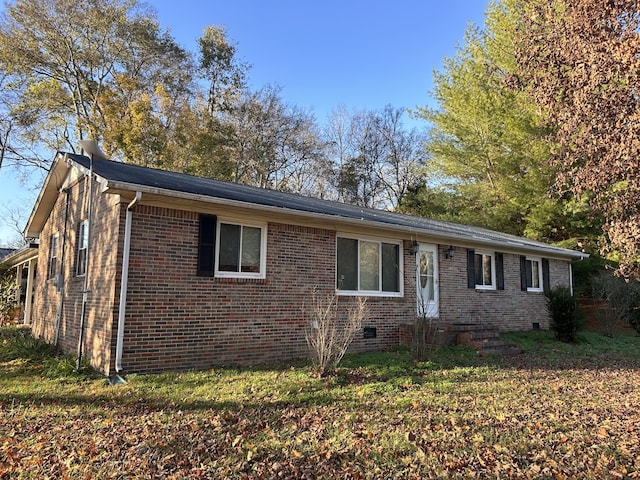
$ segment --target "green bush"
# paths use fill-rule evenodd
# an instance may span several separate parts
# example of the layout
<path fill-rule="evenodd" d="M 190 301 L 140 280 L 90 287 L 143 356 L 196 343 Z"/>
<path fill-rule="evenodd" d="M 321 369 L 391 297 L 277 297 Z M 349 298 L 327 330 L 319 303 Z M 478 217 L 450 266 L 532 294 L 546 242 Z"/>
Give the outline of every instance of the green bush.
<path fill-rule="evenodd" d="M 16 292 L 18 288 L 16 284 L 15 277 L 9 272 L 0 272 L 0 326 L 6 325 L 10 323 L 12 318 L 13 312 L 16 305 Z"/>
<path fill-rule="evenodd" d="M 2 327 L 0 330 L 0 361 L 9 361 L 19 359 L 41 362 L 49 358 L 57 356 L 55 347 L 41 340 L 34 338 L 28 328 L 20 327 Z"/>
<path fill-rule="evenodd" d="M 34 338 L 28 328 L 11 326 L 0 327 L 0 362 L 19 360 L 25 365 L 29 365 L 34 368 L 45 378 L 69 378 L 82 379 L 94 377 L 95 373 L 88 362 L 83 362 L 80 369 L 76 369 L 76 362 L 73 355 L 64 355 L 54 346 L 40 339 Z"/>
<path fill-rule="evenodd" d="M 557 286 L 545 293 L 547 301 L 547 306 L 551 319 L 551 329 L 554 333 L 556 338 L 563 342 L 574 342 L 576 334 L 581 326 L 582 317 L 577 298 L 571 292 L 570 288 L 566 286 Z"/>
<path fill-rule="evenodd" d="M 595 299 L 606 301 L 618 322 L 629 324 L 640 335 L 640 282 L 634 278 L 627 279 L 621 276 L 617 276 L 611 271 L 602 271 L 592 279 L 593 291 L 593 295 Z"/>

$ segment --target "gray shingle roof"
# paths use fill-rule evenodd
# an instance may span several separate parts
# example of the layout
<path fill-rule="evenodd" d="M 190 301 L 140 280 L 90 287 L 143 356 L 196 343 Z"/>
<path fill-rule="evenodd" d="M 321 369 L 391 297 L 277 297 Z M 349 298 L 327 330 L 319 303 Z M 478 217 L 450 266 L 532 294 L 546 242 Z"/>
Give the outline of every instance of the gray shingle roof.
<path fill-rule="evenodd" d="M 570 258 L 579 258 L 587 256 L 583 253 L 552 246 L 547 244 L 482 228 L 386 211 L 367 208 L 283 192 L 205 178 L 106 160 L 93 160 L 93 170 L 96 175 L 122 188 L 129 188 L 133 191 L 146 189 L 161 190 L 168 194 L 188 194 L 211 198 L 238 202 L 250 205 L 266 207 L 310 215 L 322 215 L 357 222 L 397 228 L 404 231 L 410 231 L 477 244 L 484 244 L 507 247 L 513 250 L 533 250 Z M 67 153 L 66 157 L 86 169 L 90 169 L 90 159 L 85 156 Z"/>
<path fill-rule="evenodd" d="M 0 260 L 4 259 L 3 258 L 16 251 L 16 249 L 12 248 L 0 248 Z"/>

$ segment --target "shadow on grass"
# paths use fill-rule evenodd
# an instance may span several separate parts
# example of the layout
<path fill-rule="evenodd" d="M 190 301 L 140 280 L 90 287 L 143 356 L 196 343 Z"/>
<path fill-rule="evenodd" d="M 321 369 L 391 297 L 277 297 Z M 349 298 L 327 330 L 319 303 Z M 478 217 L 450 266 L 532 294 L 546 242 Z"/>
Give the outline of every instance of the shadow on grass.
<path fill-rule="evenodd" d="M 68 360 L 58 356 L 55 350 L 32 339 L 23 331 L 14 332 L 13 336 L 0 330 L 0 389 L 0 408 L 35 405 L 112 412 L 183 410 L 235 411 L 243 409 L 279 412 L 287 408 L 315 406 L 321 407 L 339 403 L 342 408 L 362 409 L 362 402 L 372 401 L 381 396 L 419 395 L 426 391 L 434 393 L 453 391 L 465 382 L 482 382 L 501 369 L 543 369 L 554 370 L 573 369 L 640 368 L 640 337 L 611 338 L 589 332 L 580 333 L 576 344 L 561 344 L 548 332 L 531 332 L 503 335 L 505 339 L 520 346 L 525 353 L 509 357 L 480 356 L 472 349 L 461 347 L 448 347 L 433 351 L 427 361 L 414 362 L 408 348 L 382 353 L 377 352 L 346 355 L 336 374 L 323 378 L 313 378 L 309 365 L 303 362 L 287 365 L 244 367 L 216 367 L 206 371 L 191 371 L 129 376 L 127 384 L 111 387 L 104 378 L 74 372 Z"/>

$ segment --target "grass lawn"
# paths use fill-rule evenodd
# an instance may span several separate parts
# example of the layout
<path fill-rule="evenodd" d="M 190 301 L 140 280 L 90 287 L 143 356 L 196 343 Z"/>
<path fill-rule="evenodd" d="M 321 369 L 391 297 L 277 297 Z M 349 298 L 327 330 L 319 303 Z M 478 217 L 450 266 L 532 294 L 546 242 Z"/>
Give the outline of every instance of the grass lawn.
<path fill-rule="evenodd" d="M 72 360 L 56 358 L 50 348 L 35 341 L 21 329 L 0 329 L 0 478 L 386 478 L 634 478 L 640 475 L 640 337 L 624 336 L 608 338 L 595 333 L 582 333 L 577 344 L 567 345 L 556 342 L 547 331 L 508 335 L 508 339 L 521 345 L 526 352 L 513 358 L 479 357 L 472 351 L 457 346 L 434 353 L 431 361 L 415 364 L 408 351 L 346 356 L 337 376 L 312 379 L 308 366 L 247 368 L 218 368 L 207 371 L 142 376 L 130 375 L 126 385 L 112 386 L 88 372 L 74 373 Z"/>

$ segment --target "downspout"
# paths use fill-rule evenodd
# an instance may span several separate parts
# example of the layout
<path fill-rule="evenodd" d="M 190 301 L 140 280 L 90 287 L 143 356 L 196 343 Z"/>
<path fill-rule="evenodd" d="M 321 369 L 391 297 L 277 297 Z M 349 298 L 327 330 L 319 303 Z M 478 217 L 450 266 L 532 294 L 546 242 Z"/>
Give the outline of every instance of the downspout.
<path fill-rule="evenodd" d="M 62 237 L 62 247 L 60 265 L 60 274 L 58 278 L 58 290 L 60 293 L 60 300 L 59 304 L 55 330 L 54 345 L 58 345 L 60 327 L 62 320 L 64 304 L 65 290 L 65 284 L 66 280 L 64 275 L 65 263 L 66 240 L 67 236 L 68 223 L 70 196 L 69 188 L 62 190 L 62 192 L 66 194 L 66 199 L 64 223 Z"/>
<path fill-rule="evenodd" d="M 80 369 L 82 358 L 82 349 L 84 337 L 84 326 L 86 318 L 86 314 L 88 295 L 88 285 L 90 269 L 90 257 L 92 227 L 93 183 L 93 152 L 90 156 L 89 187 L 89 196 L 87 218 L 87 246 L 85 254 L 86 262 L 85 261 L 86 269 L 82 294 L 82 304 L 77 351 L 76 370 Z"/>
<path fill-rule="evenodd" d="M 569 262 L 569 281 L 570 293 L 572 297 L 574 293 L 573 288 L 573 273 L 572 262 Z"/>
<path fill-rule="evenodd" d="M 127 296 L 131 234 L 132 220 L 132 211 L 134 207 L 140 200 L 142 196 L 142 192 L 136 192 L 136 196 L 127 206 L 125 221 L 125 230 L 122 265 L 121 284 L 118 317 L 118 324 L 116 346 L 116 354 L 115 365 L 116 373 L 120 373 L 122 369 L 123 346 Z"/>

